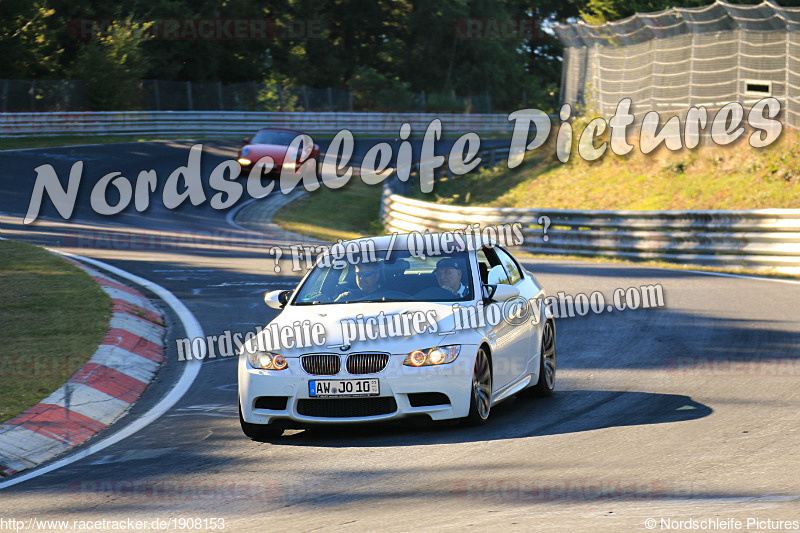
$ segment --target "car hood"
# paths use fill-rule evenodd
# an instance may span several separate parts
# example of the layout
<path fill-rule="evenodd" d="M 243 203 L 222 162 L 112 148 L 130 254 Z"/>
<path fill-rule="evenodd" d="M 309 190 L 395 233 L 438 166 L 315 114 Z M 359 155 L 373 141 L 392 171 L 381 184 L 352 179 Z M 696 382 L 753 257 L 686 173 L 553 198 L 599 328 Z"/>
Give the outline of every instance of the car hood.
<path fill-rule="evenodd" d="M 343 344 L 350 345 L 348 352 L 365 351 L 377 351 L 395 354 L 404 354 L 415 350 L 454 344 L 478 344 L 484 335 L 483 329 L 461 329 L 452 334 L 442 336 L 442 332 L 454 331 L 454 312 L 451 304 L 423 302 L 381 302 L 373 303 L 330 304 L 307 306 L 289 306 L 274 320 L 266 327 L 267 339 L 274 338 L 274 332 L 287 327 L 297 330 L 296 324 L 308 321 L 311 325 L 320 323 L 325 331 L 325 342 L 315 346 L 310 339 L 303 347 L 287 349 L 280 345 L 278 340 L 273 341 L 273 351 L 280 353 L 287 357 L 296 357 L 305 353 L 338 351 Z M 424 331 L 417 333 L 411 327 L 409 335 L 364 340 L 347 338 L 343 332 L 343 323 L 345 329 L 354 322 L 357 324 L 371 317 L 378 317 L 382 311 L 386 320 L 391 319 L 401 321 L 404 314 L 419 313 L 428 318 L 423 324 Z M 435 330 L 430 333 L 430 326 L 435 323 Z M 358 337 L 358 330 L 353 327 L 353 334 Z"/>
<path fill-rule="evenodd" d="M 283 162 L 289 147 L 285 145 L 261 144 L 250 144 L 245 147 L 250 149 L 246 157 L 252 161 L 256 161 L 261 158 L 268 156 L 272 158 L 277 163 Z"/>

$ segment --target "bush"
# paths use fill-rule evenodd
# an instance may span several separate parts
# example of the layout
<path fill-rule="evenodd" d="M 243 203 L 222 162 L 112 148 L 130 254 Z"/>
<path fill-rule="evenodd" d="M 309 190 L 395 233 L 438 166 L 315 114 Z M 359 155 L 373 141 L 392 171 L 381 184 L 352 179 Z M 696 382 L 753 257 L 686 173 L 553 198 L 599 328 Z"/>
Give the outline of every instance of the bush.
<path fill-rule="evenodd" d="M 361 110 L 406 110 L 412 107 L 413 96 L 408 82 L 401 82 L 400 80 L 387 78 L 370 67 L 360 67 L 354 77 L 348 84 L 350 89 L 353 93 L 354 108 Z"/>
<path fill-rule="evenodd" d="M 78 55 L 71 71 L 73 77 L 84 80 L 90 107 L 94 110 L 125 110 L 140 109 L 142 105 L 140 84 L 147 67 L 140 45 L 146 38 L 144 33 L 148 26 L 128 20 L 112 24 L 100 38 L 86 43 Z"/>

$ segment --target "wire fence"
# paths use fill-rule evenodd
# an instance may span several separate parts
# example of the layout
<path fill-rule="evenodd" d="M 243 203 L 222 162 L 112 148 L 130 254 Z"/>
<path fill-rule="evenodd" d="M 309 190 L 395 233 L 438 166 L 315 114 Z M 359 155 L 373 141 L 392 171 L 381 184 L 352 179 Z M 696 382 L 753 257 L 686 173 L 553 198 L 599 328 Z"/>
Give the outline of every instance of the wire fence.
<path fill-rule="evenodd" d="M 340 112 L 361 111 L 408 111 L 415 112 L 492 113 L 492 97 L 488 94 L 461 96 L 454 93 L 404 93 L 402 98 L 376 100 L 370 95 L 363 95 L 346 89 L 297 87 L 273 83 L 248 82 L 225 85 L 219 82 L 208 83 L 156 80 L 142 80 L 138 86 L 138 103 L 130 109 L 114 109 L 120 111 L 272 111 L 281 112 L 304 111 Z M 49 112 L 94 110 L 85 83 L 80 80 L 18 80 L 0 79 L 0 112 Z"/>
<path fill-rule="evenodd" d="M 713 4 L 699 8 L 675 8 L 655 13 L 640 13 L 626 19 L 599 25 L 591 25 L 580 22 L 558 25 L 553 29 L 565 46 L 561 92 L 563 102 L 576 106 L 586 106 L 605 116 L 613 115 L 618 102 L 624 98 L 632 98 L 634 112 L 654 110 L 664 114 L 684 116 L 691 106 L 704 106 L 712 110 L 734 101 L 746 105 L 767 97 L 777 98 L 782 104 L 781 120 L 788 125 L 800 127 L 800 8 L 780 6 L 770 0 L 757 5 L 736 5 L 718 0 Z"/>

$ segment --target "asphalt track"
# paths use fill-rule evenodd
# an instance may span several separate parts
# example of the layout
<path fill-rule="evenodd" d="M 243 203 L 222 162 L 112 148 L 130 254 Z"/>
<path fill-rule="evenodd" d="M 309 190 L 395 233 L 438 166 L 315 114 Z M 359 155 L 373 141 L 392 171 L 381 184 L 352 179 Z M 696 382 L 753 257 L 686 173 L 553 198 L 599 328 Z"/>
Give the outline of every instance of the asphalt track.
<path fill-rule="evenodd" d="M 746 520 L 800 521 L 800 283 L 728 277 L 623 265 L 533 259 L 525 263 L 551 294 L 602 291 L 609 300 L 614 289 L 662 283 L 667 306 L 558 320 L 558 379 L 555 397 L 544 400 L 514 399 L 494 408 L 488 426 L 470 429 L 452 423 L 328 428 L 287 433 L 276 443 L 256 443 L 242 436 L 236 414 L 236 362 L 233 358 L 206 360 L 192 386 L 168 412 L 142 429 L 103 450 L 45 474 L 0 490 L 0 519 L 70 521 L 48 530 L 112 530 L 71 521 L 201 519 L 190 524 L 168 524 L 167 531 L 216 531 L 209 519 L 224 518 L 224 531 L 407 530 L 645 531 L 653 518 L 656 530 L 689 530 L 669 520 L 740 520 L 745 531 L 792 530 Z M 91 185 L 107 172 L 118 171 L 133 179 L 140 170 L 156 169 L 161 187 L 169 173 L 186 163 L 190 142 L 160 142 L 8 152 L 0 153 L 0 227 L 3 237 L 29 241 L 99 260 L 159 284 L 183 302 L 208 335 L 249 330 L 276 315 L 262 303 L 264 291 L 293 285 L 298 278 L 274 274 L 270 245 L 287 243 L 276 235 L 258 236 L 229 225 L 224 211 L 215 211 L 206 204 L 166 210 L 157 191 L 145 214 L 131 209 L 111 218 L 94 215 L 87 199 Z M 51 205 L 36 224 L 22 225 L 38 165 L 53 164 L 63 181 L 74 160 L 86 161 L 77 208 L 70 222 L 61 220 Z M 178 362 L 174 339 L 185 335 L 181 320 L 166 307 L 170 327 L 166 366 L 127 417 L 86 445 L 122 431 L 171 391 L 185 368 Z M 205 142 L 203 177 L 223 159 L 235 157 L 235 143 Z M 357 145 L 359 157 L 374 140 Z"/>

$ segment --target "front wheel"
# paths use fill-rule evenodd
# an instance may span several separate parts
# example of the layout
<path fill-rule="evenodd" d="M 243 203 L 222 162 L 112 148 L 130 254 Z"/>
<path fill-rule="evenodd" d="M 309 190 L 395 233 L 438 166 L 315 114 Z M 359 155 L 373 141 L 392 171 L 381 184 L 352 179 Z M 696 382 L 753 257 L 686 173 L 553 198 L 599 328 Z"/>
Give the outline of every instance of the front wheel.
<path fill-rule="evenodd" d="M 469 413 L 465 420 L 469 423 L 475 425 L 485 423 L 488 419 L 491 410 L 492 380 L 491 370 L 488 355 L 484 348 L 480 348 L 476 356 L 473 374 L 471 392 Z"/>
<path fill-rule="evenodd" d="M 542 397 L 548 397 L 552 395 L 554 390 L 556 375 L 556 358 L 555 329 L 552 321 L 546 321 L 542 334 L 542 339 L 539 370 L 539 378 L 537 384 L 530 389 L 532 395 Z"/>
<path fill-rule="evenodd" d="M 265 441 L 275 439 L 281 436 L 283 432 L 283 428 L 272 424 L 268 425 L 247 423 L 243 418 L 240 403 L 239 405 L 239 418 L 241 427 L 244 434 L 252 440 L 261 441 Z"/>

